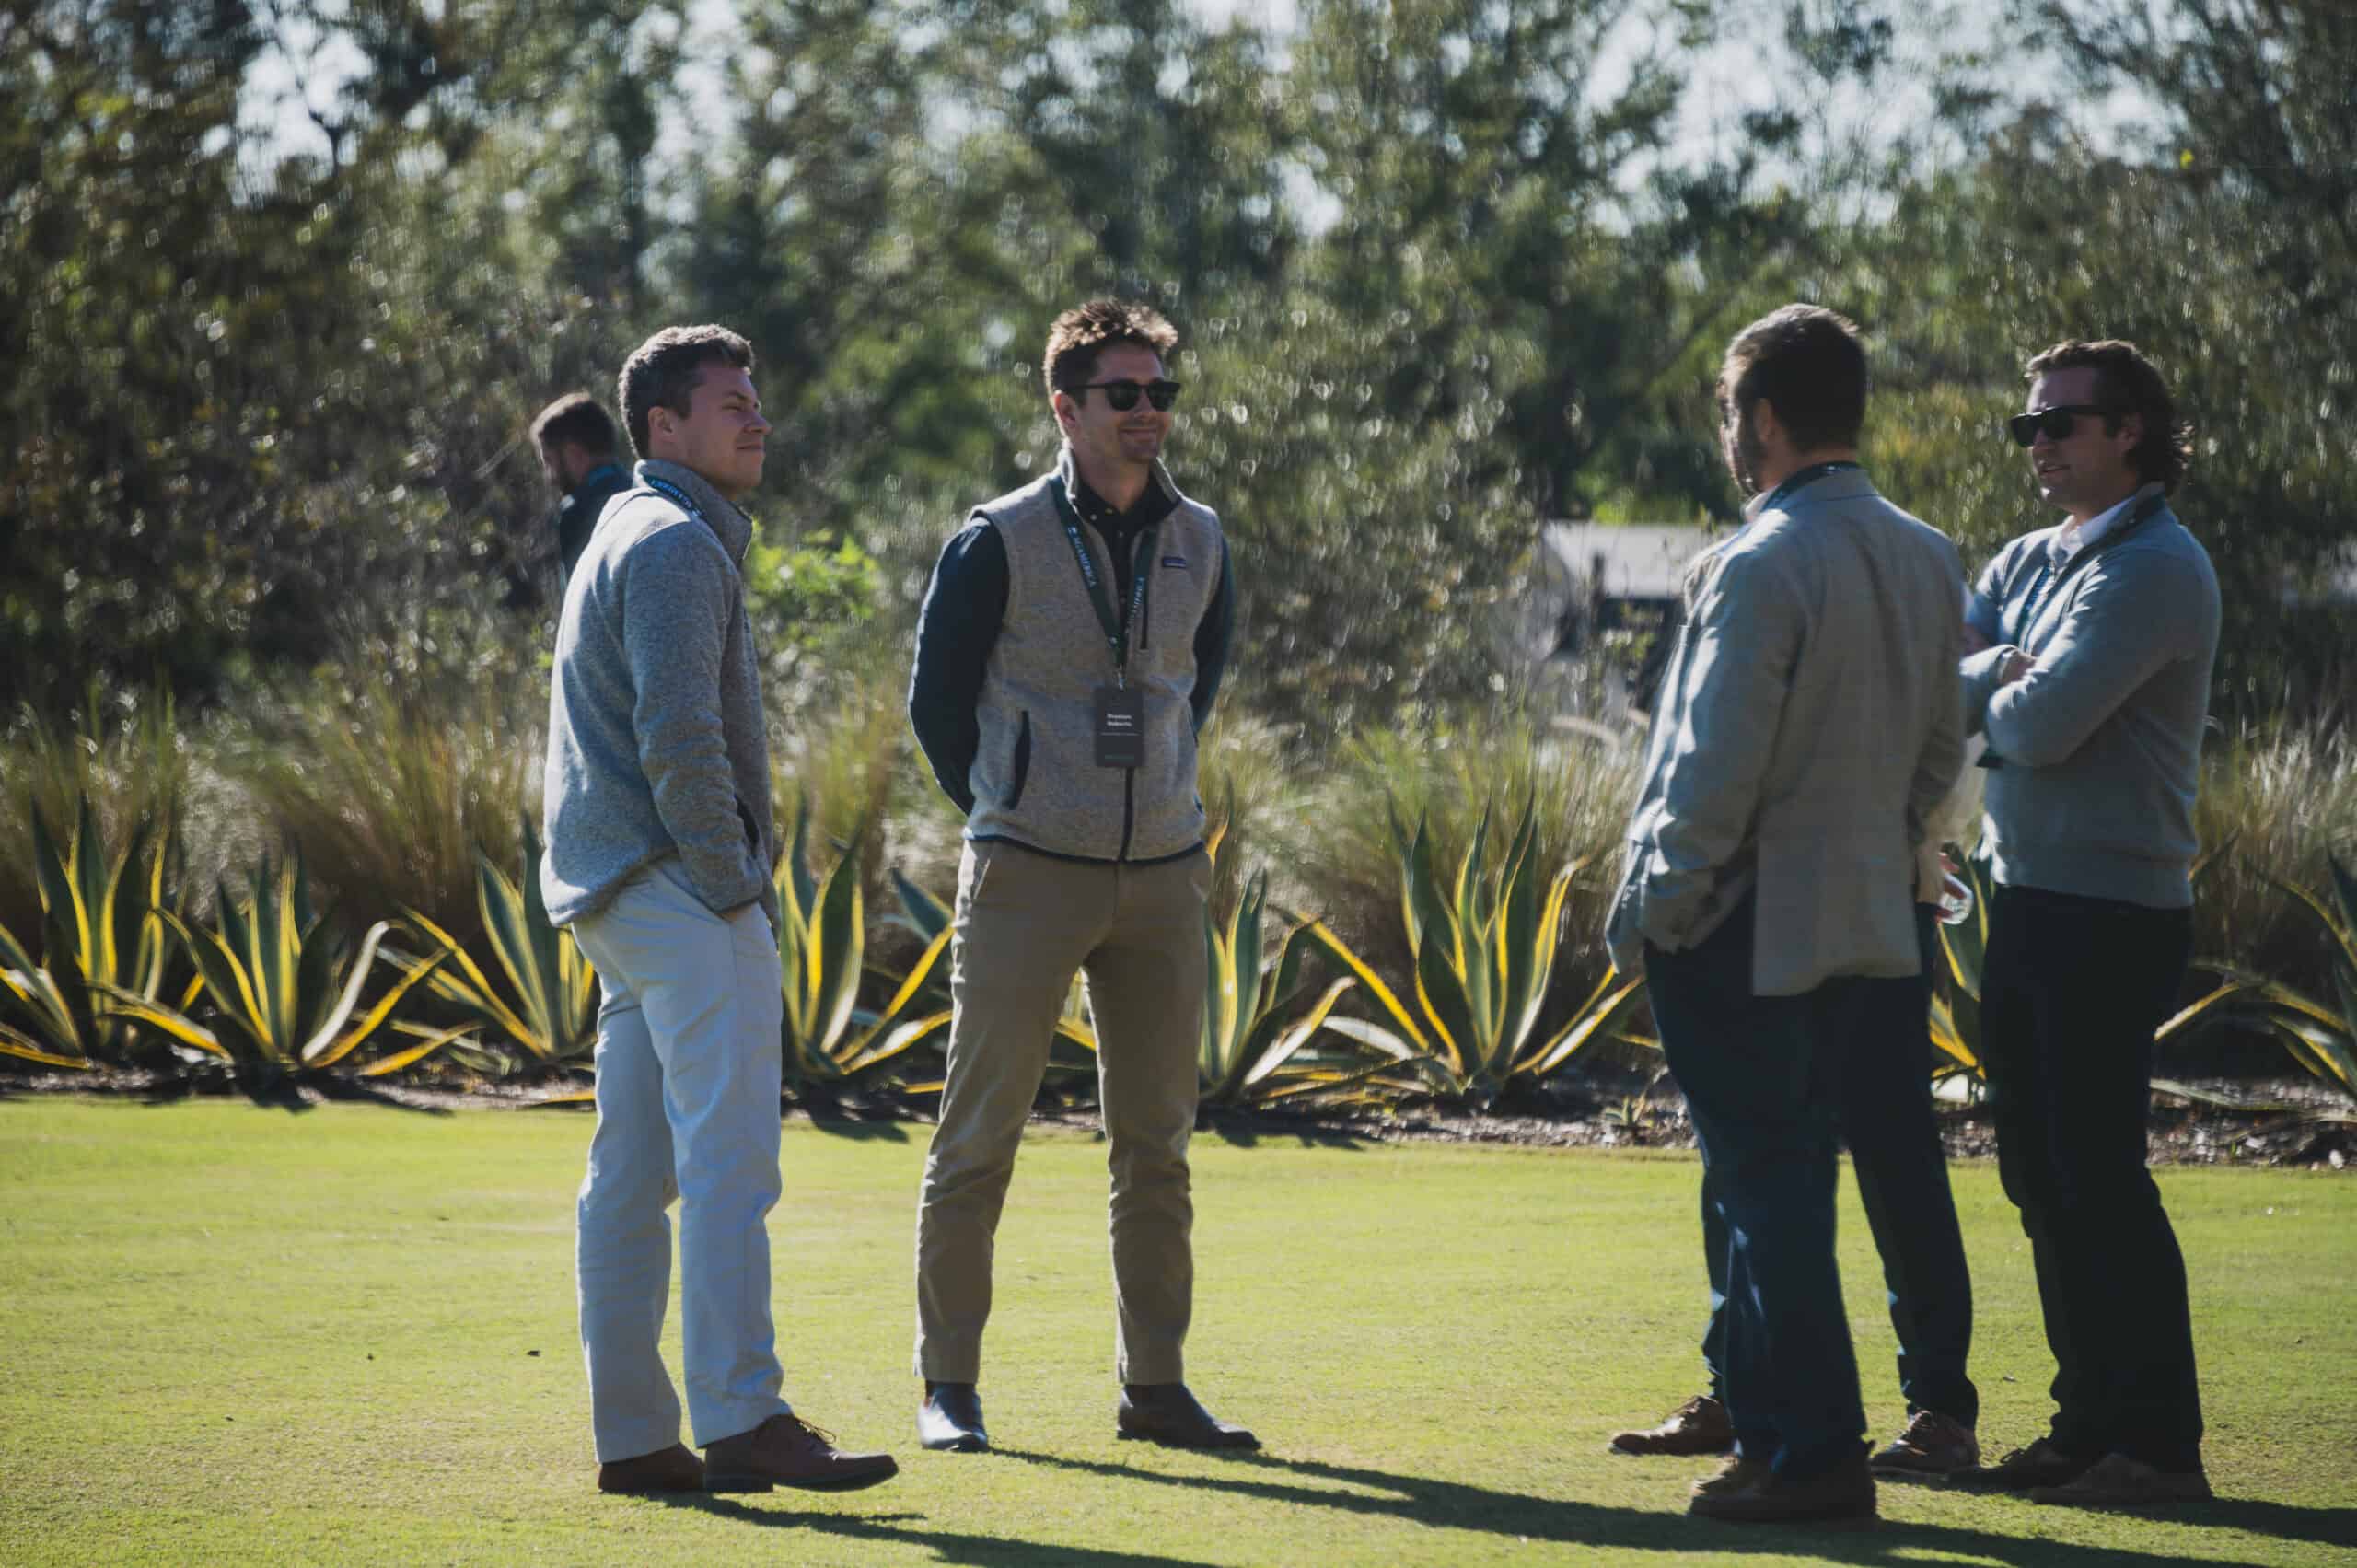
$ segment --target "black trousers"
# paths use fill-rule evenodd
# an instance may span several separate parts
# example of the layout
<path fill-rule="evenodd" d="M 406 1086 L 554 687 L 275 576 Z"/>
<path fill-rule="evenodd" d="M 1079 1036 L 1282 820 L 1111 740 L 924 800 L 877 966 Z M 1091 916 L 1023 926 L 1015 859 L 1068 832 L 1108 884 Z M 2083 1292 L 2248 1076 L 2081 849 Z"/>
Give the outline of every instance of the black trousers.
<path fill-rule="evenodd" d="M 2032 1251 L 2047 1335 L 2056 1364 L 2051 1442 L 2066 1452 L 2087 1457 L 2116 1451 L 2168 1470 L 2196 1468 L 2202 1432 L 2184 1260 L 2146 1163 L 2153 1035 L 2173 1008 L 2189 958 L 2190 911 L 2164 910 L 2002 884 L 1991 897 L 1981 1011 L 1982 1044 L 2004 1191 L 2017 1208 Z"/>

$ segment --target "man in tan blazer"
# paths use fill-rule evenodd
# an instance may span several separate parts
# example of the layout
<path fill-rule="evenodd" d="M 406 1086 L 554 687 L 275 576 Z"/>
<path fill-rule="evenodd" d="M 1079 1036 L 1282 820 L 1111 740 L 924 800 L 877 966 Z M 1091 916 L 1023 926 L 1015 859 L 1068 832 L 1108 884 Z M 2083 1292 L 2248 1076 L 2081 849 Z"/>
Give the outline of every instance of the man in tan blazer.
<path fill-rule="evenodd" d="M 1742 529 L 1700 562 L 1664 686 L 1608 937 L 1621 970 L 1643 970 L 1667 1061 L 1686 1097 L 1729 1242 L 1724 1388 L 1736 1454 L 1691 1499 L 1690 1512 L 1744 1522 L 1871 1516 L 1875 1507 L 1858 1379 L 1834 1255 L 1834 1196 L 1842 1067 L 1852 1051 L 1892 1047 L 1873 1026 L 1876 981 L 1920 976 L 1915 873 L 1928 818 L 1963 761 L 1962 702 L 1952 673 L 1961 643 L 1962 567 L 1949 540 L 1881 498 L 1856 460 L 1867 385 L 1864 351 L 1852 325 L 1829 310 L 1792 305 L 1751 324 L 1729 344 L 1719 385 L 1726 461 L 1750 499 Z"/>

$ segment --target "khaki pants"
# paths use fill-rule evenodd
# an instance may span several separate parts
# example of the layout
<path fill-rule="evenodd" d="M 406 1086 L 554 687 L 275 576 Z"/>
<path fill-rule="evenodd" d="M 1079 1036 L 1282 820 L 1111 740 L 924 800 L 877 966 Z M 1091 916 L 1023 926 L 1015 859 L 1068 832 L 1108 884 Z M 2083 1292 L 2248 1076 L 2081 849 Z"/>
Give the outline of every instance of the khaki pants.
<path fill-rule="evenodd" d="M 991 1308 L 993 1237 L 1026 1121 L 1044 1074 L 1052 1033 L 1075 970 L 1083 970 L 1095 1030 L 1111 1179 L 1109 1217 L 1117 1310 L 1117 1375 L 1124 1384 L 1179 1382 L 1192 1294 L 1189 1144 L 1198 1099 L 1197 1064 L 1206 973 L 1202 915 L 1212 871 L 1205 854 L 1144 867 L 1067 862 L 996 842 L 966 846 L 955 913 L 952 989 L 955 1007 L 941 1115 L 924 1168 L 917 1236 L 917 1375 L 935 1381 L 978 1382 L 981 1340 Z"/>

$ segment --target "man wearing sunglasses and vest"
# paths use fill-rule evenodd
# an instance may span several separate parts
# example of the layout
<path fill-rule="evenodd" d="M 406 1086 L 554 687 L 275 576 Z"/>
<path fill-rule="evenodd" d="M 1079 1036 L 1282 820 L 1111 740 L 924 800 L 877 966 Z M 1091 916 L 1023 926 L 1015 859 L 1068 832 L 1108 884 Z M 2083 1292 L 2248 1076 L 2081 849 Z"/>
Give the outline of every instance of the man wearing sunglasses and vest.
<path fill-rule="evenodd" d="M 1232 630 L 1234 593 L 1217 516 L 1179 493 L 1158 459 L 1180 386 L 1166 377 L 1177 332 L 1146 306 L 1100 299 L 1063 313 L 1051 327 L 1043 371 L 1063 445 L 1053 471 L 975 510 L 942 552 L 921 613 L 910 702 L 911 721 L 938 783 L 967 817 L 953 934 L 953 1018 L 940 1120 L 926 1162 L 918 1223 L 916 1374 L 925 1380 L 919 1434 L 926 1448 L 974 1453 L 989 1446 L 976 1385 L 992 1295 L 993 1237 L 1023 1132 L 1074 973 L 1086 975 L 1111 1175 L 1109 1226 L 1117 1307 L 1118 1434 L 1186 1447 L 1257 1447 L 1251 1433 L 1213 1418 L 1186 1388 L 1181 1360 L 1192 1300 L 1189 1140 L 1193 1125 L 1204 982 L 1203 910 L 1212 875 L 1197 785 L 1196 738 L 1219 687 Z"/>
<path fill-rule="evenodd" d="M 2153 1034 L 2174 1008 L 2189 958 L 2199 759 L 2222 609 L 2208 554 L 2171 511 L 2166 497 L 2183 477 L 2190 441 L 2159 371 L 2127 342 L 2066 342 L 2028 361 L 2028 411 L 2009 422 L 2042 496 L 2065 520 L 2006 545 L 1980 576 L 1969 601 L 1963 676 L 1968 727 L 1987 737 L 1985 847 L 1994 874 L 1980 1018 L 2003 1181 L 2031 1245 L 2049 1342 L 2057 1362 L 2051 1433 L 1962 1481 L 2055 1504 L 2105 1506 L 2159 1504 L 2208 1497 L 2185 1264 L 2145 1160 Z"/>

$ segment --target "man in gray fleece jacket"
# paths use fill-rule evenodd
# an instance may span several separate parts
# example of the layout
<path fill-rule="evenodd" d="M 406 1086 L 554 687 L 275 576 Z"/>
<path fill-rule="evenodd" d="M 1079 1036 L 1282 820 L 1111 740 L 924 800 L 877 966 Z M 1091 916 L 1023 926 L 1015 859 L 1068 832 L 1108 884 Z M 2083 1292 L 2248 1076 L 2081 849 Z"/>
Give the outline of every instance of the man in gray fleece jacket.
<path fill-rule="evenodd" d="M 2046 1503 L 2105 1506 L 2162 1503 L 2209 1496 L 2199 1449 L 2202 1432 L 2183 1259 L 2145 1162 L 2153 1034 L 2174 1006 L 2189 959 L 2199 757 L 2220 624 L 2220 593 L 2207 553 L 2167 505 L 2183 473 L 2187 443 L 2163 377 L 2130 343 L 2068 342 L 2030 360 L 2028 411 L 2009 422 L 2043 495 L 2067 520 L 2009 543 L 1981 575 L 1969 603 L 1963 677 L 1968 727 L 1987 737 L 1986 842 L 1994 874 L 1980 1017 L 2003 1181 L 2030 1242 L 2056 1373 L 2051 1432 L 1971 1479 Z"/>
<path fill-rule="evenodd" d="M 602 985 L 595 1073 L 598 1121 L 577 1207 L 577 1292 L 602 1491 L 627 1493 L 864 1487 L 896 1473 L 889 1455 L 842 1453 L 788 1407 L 774 1343 L 766 1217 L 780 1195 L 781 981 L 772 867 L 776 858 L 759 664 L 739 574 L 754 526 L 736 503 L 761 480 L 768 429 L 751 378 L 751 347 L 724 327 L 666 328 L 633 354 L 620 375 L 621 403 L 640 462 L 633 488 L 609 503 L 568 585 L 556 643 L 546 769 L 542 894 L 552 923 L 571 928 Z M 686 1410 L 702 1460 L 679 1443 L 680 1404 L 658 1351 L 671 1269 L 668 1205 L 679 1201 Z"/>

